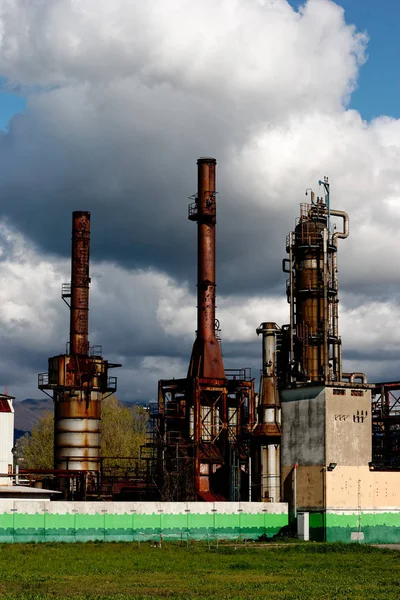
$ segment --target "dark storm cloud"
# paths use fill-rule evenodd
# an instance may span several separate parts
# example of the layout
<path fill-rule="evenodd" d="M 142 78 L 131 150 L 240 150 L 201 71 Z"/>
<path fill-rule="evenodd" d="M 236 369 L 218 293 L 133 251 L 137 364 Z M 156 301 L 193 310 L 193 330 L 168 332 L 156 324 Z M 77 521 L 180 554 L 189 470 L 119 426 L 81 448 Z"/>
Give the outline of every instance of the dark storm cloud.
<path fill-rule="evenodd" d="M 68 311 L 60 302 L 60 283 L 69 279 L 71 210 L 89 210 L 92 214 L 92 277 L 90 327 L 90 342 L 103 345 L 105 358 L 125 364 L 118 372 L 122 399 L 154 398 L 159 378 L 185 376 L 196 326 L 196 226 L 187 220 L 188 197 L 196 192 L 196 159 L 202 155 L 214 155 L 218 160 L 217 293 L 218 314 L 223 330 L 223 348 L 227 367 L 249 366 L 258 372 L 261 352 L 255 329 L 262 320 L 288 321 L 284 275 L 281 270 L 287 233 L 292 230 L 306 189 L 328 173 L 332 182 L 332 205 L 351 214 L 351 233 L 338 250 L 342 296 L 340 323 L 350 361 L 372 362 L 367 348 L 389 343 L 387 360 L 392 362 L 400 341 L 385 325 L 389 315 L 400 313 L 393 297 L 398 292 L 395 224 L 400 216 L 395 200 L 400 188 L 400 124 L 384 117 L 368 125 L 346 107 L 364 57 L 366 37 L 344 21 L 343 10 L 333 2 L 309 0 L 298 13 L 287 2 L 159 0 L 139 1 L 82 0 L 35 3 L 0 1 L 0 72 L 11 84 L 29 92 L 26 112 L 13 118 L 7 131 L 0 134 L 0 215 L 6 223 L 0 231 L 0 272 L 4 285 L 0 292 L 0 324 L 4 333 L 4 354 L 9 344 L 9 366 L 0 364 L 0 384 L 7 371 L 19 391 L 28 395 L 28 377 L 36 388 L 36 372 L 46 370 L 47 356 L 63 352 L 68 336 Z M 18 367 L 25 363 L 23 382 L 18 383 Z"/>

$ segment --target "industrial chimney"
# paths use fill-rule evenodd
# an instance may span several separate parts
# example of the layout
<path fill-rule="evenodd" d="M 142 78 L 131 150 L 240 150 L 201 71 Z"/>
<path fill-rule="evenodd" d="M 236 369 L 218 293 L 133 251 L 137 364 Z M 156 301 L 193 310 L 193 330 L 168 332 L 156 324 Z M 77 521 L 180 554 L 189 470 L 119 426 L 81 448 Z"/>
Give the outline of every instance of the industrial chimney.
<path fill-rule="evenodd" d="M 89 298 L 90 212 L 76 211 L 72 217 L 72 241 L 71 284 L 62 284 L 62 298 L 70 308 L 70 338 L 66 354 L 49 358 L 48 372 L 39 374 L 38 387 L 54 399 L 54 461 L 56 470 L 64 470 L 83 473 L 88 472 L 98 473 L 100 469 L 100 438 L 101 404 L 103 397 L 116 391 L 116 377 L 108 377 L 108 369 L 121 365 L 110 364 L 101 357 L 101 346 L 89 348 L 88 334 L 89 314 Z"/>
<path fill-rule="evenodd" d="M 212 158 L 201 158 L 197 160 L 198 170 L 198 190 L 195 203 L 189 206 L 189 220 L 197 221 L 198 231 L 197 241 L 198 245 L 197 288 L 197 335 L 194 344 L 188 372 L 189 377 L 198 377 L 225 380 L 225 375 L 220 345 L 215 336 L 215 320 L 216 298 L 215 268 L 216 258 L 215 254 L 216 204 L 216 160 Z"/>

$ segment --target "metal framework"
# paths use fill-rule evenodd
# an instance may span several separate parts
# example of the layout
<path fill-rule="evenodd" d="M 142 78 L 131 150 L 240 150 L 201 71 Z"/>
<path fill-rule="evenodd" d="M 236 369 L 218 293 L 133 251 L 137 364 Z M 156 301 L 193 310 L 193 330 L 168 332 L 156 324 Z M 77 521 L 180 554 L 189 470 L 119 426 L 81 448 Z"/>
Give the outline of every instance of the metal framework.
<path fill-rule="evenodd" d="M 400 469 L 400 382 L 376 383 L 372 393 L 372 462 L 375 469 Z"/>

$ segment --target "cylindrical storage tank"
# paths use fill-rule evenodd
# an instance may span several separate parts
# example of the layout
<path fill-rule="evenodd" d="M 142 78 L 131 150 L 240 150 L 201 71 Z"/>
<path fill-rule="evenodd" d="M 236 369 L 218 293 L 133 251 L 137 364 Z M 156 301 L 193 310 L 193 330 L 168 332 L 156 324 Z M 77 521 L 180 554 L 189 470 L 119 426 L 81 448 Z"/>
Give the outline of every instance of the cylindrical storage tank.
<path fill-rule="evenodd" d="M 91 392 L 89 402 L 84 391 L 77 391 L 75 395 L 65 395 L 56 399 L 55 404 L 55 469 L 90 470 L 98 471 L 100 467 L 100 453 L 101 393 Z"/>

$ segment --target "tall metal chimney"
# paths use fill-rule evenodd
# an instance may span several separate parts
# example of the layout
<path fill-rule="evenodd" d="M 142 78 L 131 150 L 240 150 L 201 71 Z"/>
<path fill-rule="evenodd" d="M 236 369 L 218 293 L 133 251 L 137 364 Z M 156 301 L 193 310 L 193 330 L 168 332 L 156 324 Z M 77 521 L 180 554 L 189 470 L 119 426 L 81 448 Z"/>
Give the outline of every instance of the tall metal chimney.
<path fill-rule="evenodd" d="M 197 295 L 198 299 L 197 310 L 197 336 L 193 346 L 192 354 L 188 372 L 188 376 L 195 376 L 203 378 L 225 379 L 225 372 L 219 343 L 215 335 L 215 302 L 216 294 L 215 271 L 215 240 L 216 218 L 216 158 L 199 158 L 197 162 L 198 168 L 198 190 L 195 203 L 189 207 L 189 219 L 198 222 L 198 262 Z"/>
<path fill-rule="evenodd" d="M 70 353 L 74 355 L 87 356 L 89 352 L 88 331 L 89 299 L 89 285 L 90 281 L 89 272 L 90 242 L 90 213 L 82 211 L 74 211 L 72 217 L 72 248 L 71 271 L 71 295 L 70 318 Z"/>

